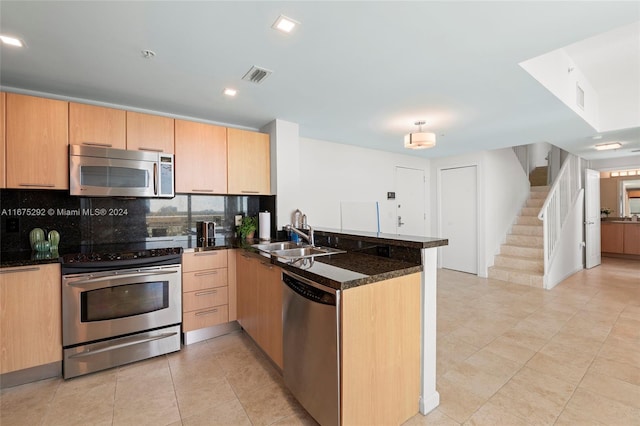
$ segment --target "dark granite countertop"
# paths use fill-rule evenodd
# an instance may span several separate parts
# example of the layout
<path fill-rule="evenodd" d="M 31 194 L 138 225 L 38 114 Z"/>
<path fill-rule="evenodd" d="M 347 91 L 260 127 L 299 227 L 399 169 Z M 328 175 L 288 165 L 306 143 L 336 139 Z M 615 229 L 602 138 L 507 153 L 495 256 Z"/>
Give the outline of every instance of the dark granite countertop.
<path fill-rule="evenodd" d="M 347 231 L 325 228 L 314 228 L 314 232 L 316 236 L 340 237 L 351 238 L 374 243 L 387 243 L 397 246 L 413 248 L 430 248 L 448 245 L 448 240 L 436 237 L 430 237 L 410 236 L 371 232 L 357 231 Z"/>
<path fill-rule="evenodd" d="M 339 290 L 344 290 L 355 287 L 389 279 L 423 271 L 423 266 L 397 260 L 371 255 L 354 252 L 344 253 L 299 260 L 293 263 L 288 263 L 272 255 L 271 262 L 284 269 L 323 285 Z"/>

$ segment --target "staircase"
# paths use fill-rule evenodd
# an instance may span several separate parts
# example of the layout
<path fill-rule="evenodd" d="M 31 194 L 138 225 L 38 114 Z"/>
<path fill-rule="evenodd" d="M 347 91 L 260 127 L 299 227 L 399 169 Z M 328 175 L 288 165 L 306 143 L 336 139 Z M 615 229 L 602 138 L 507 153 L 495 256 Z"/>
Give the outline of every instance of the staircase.
<path fill-rule="evenodd" d="M 495 258 L 494 266 L 490 267 L 487 274 L 489 278 L 535 287 L 543 288 L 544 265 L 543 224 L 537 216 L 546 199 L 549 190 L 549 186 L 532 186 L 529 198 L 525 204 L 506 238 L 506 243 L 502 244 L 500 252 Z"/>

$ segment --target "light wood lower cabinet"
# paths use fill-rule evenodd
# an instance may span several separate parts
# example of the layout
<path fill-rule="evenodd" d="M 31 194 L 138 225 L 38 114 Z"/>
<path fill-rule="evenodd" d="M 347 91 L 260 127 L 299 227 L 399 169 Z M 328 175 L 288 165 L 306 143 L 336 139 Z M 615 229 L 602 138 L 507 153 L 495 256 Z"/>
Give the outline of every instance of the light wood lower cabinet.
<path fill-rule="evenodd" d="M 640 255 L 640 224 L 634 223 L 630 223 L 628 224 L 624 224 L 624 235 L 623 252 L 626 254 L 636 255 Z"/>
<path fill-rule="evenodd" d="M 0 373 L 6 373 L 61 361 L 62 357 L 61 310 L 61 273 L 59 264 L 42 265 L 0 269 Z"/>
<path fill-rule="evenodd" d="M 183 254 L 182 274 L 183 294 L 183 333 L 229 322 L 229 287 L 227 262 L 228 250 L 214 250 Z"/>
<path fill-rule="evenodd" d="M 341 345 L 341 407 L 343 425 L 402 424 L 417 413 L 420 394 L 420 341 L 420 274 L 413 274 L 345 290 L 342 292 Z"/>
<path fill-rule="evenodd" d="M 640 223 L 631 222 L 625 223 L 619 222 L 617 223 L 601 222 L 601 252 L 618 255 L 640 255 Z"/>
<path fill-rule="evenodd" d="M 238 321 L 245 330 L 278 367 L 282 368 L 283 364 L 282 341 L 282 285 L 281 268 L 271 264 L 268 258 L 256 257 L 245 252 L 238 251 L 236 259 L 237 275 Z"/>

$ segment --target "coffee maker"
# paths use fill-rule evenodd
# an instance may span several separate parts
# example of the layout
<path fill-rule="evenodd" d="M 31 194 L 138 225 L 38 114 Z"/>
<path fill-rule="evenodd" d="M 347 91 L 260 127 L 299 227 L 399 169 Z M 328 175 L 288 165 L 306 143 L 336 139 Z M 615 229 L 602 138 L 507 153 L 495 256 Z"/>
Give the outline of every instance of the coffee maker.
<path fill-rule="evenodd" d="M 215 222 L 211 221 L 196 221 L 197 235 L 197 247 L 206 247 L 215 245 Z"/>

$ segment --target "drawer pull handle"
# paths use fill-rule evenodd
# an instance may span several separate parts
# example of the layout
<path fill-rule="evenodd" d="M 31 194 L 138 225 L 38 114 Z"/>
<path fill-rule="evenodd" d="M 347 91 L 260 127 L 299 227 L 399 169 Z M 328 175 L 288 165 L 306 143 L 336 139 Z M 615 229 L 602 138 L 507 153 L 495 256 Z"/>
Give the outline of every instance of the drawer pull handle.
<path fill-rule="evenodd" d="M 205 252 L 199 252 L 194 254 L 194 256 L 204 256 L 217 255 L 219 254 L 215 251 L 209 251 Z"/>
<path fill-rule="evenodd" d="M 52 188 L 56 186 L 53 184 L 48 184 L 30 183 L 20 183 L 19 186 L 28 187 L 43 187 Z"/>
<path fill-rule="evenodd" d="M 108 147 L 106 148 L 112 147 L 112 144 L 105 143 L 91 142 L 83 142 L 82 145 L 92 146 L 101 147 Z"/>
<path fill-rule="evenodd" d="M 144 151 L 159 152 L 163 152 L 163 149 L 153 148 L 143 147 L 139 147 L 138 150 Z"/>
<path fill-rule="evenodd" d="M 198 312 L 194 315 L 196 316 L 200 316 L 214 314 L 218 312 L 218 309 L 212 309 L 214 310 L 202 311 Z"/>
<path fill-rule="evenodd" d="M 255 194 L 259 194 L 260 192 L 261 191 L 245 190 L 241 190 L 241 193 Z"/>
<path fill-rule="evenodd" d="M 29 268 L 16 269 L 4 270 L 0 270 L 0 274 L 5 274 L 18 273 L 27 272 L 38 271 L 41 269 L 38 267 L 27 267 Z"/>
<path fill-rule="evenodd" d="M 211 193 L 215 191 L 212 189 L 192 189 L 193 192 L 206 192 Z"/>
<path fill-rule="evenodd" d="M 206 295 L 215 294 L 217 293 L 217 290 L 209 290 L 207 291 L 196 292 L 195 295 L 196 296 L 202 296 Z"/>
<path fill-rule="evenodd" d="M 201 276 L 214 275 L 218 273 L 217 269 L 216 271 L 200 272 L 194 274 L 194 276 Z"/>

